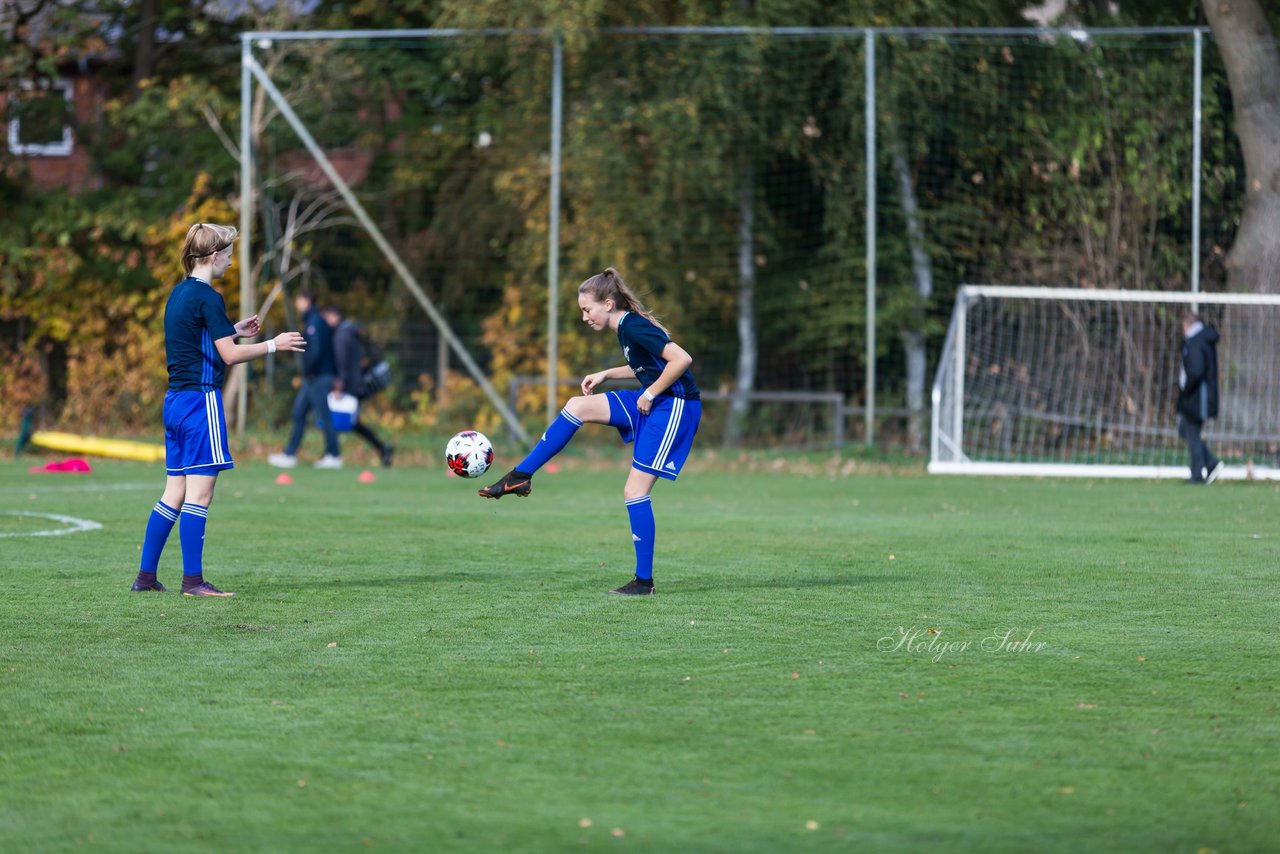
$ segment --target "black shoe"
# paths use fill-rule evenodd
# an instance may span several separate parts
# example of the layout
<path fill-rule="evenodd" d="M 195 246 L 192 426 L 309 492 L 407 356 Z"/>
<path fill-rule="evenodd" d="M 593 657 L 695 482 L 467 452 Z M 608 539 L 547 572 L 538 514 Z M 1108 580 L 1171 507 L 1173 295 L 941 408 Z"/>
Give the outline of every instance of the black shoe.
<path fill-rule="evenodd" d="M 522 497 L 527 497 L 531 492 L 531 475 L 512 470 L 495 483 L 478 491 L 479 495 L 486 498 L 499 499 L 505 495 L 513 494 Z"/>
<path fill-rule="evenodd" d="M 624 586 L 609 591 L 610 594 L 621 595 L 653 595 L 656 589 L 651 579 L 644 581 L 638 578 L 634 578 Z"/>
<path fill-rule="evenodd" d="M 136 592 L 154 591 L 157 592 L 166 592 L 165 586 L 156 579 L 144 580 L 138 577 L 131 587 L 131 591 Z"/>
<path fill-rule="evenodd" d="M 1194 478 L 1190 478 L 1182 482 L 1188 485 L 1206 485 L 1206 480 Z"/>
<path fill-rule="evenodd" d="M 184 583 L 182 591 L 183 596 L 202 597 L 232 597 L 236 595 L 234 592 L 226 592 L 222 591 L 207 581 L 203 581 L 200 583 L 192 586 L 188 586 Z"/>
<path fill-rule="evenodd" d="M 393 455 L 395 450 L 394 446 L 388 443 L 383 445 L 380 454 L 382 466 L 388 468 L 392 466 Z"/>

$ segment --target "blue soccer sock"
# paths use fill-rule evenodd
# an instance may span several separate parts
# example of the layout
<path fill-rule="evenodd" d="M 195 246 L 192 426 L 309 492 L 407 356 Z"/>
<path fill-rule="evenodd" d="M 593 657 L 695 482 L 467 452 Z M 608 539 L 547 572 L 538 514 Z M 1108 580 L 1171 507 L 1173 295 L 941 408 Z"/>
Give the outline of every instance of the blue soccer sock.
<path fill-rule="evenodd" d="M 646 496 L 626 501 L 636 556 L 635 577 L 642 580 L 652 580 L 655 532 L 655 522 L 650 497 Z"/>
<path fill-rule="evenodd" d="M 583 422 L 563 408 L 560 414 L 546 430 L 537 444 L 525 458 L 516 466 L 515 470 L 522 473 L 532 475 L 566 446 Z"/>
<path fill-rule="evenodd" d="M 184 505 L 180 514 L 179 530 L 183 562 L 184 584 L 188 583 L 192 576 L 202 576 L 202 568 L 203 550 L 208 508 L 188 502 Z"/>
<path fill-rule="evenodd" d="M 174 524 L 178 519 L 178 512 L 164 504 L 162 501 L 157 501 L 151 513 L 146 528 L 140 563 L 140 572 L 156 574 L 160 557 Z"/>

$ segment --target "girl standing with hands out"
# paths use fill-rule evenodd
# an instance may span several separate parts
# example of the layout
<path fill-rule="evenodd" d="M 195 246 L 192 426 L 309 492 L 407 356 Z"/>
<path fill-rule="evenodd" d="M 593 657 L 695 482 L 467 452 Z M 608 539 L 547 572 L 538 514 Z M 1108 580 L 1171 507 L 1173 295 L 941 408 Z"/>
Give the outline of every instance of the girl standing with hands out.
<path fill-rule="evenodd" d="M 190 227 L 181 251 L 186 278 L 175 286 L 166 303 L 164 323 L 169 385 L 163 408 L 166 439 L 166 487 L 153 509 L 146 528 L 139 573 L 131 589 L 138 592 L 167 590 L 157 579 L 158 561 L 173 525 L 178 523 L 183 562 L 182 594 L 192 596 L 232 597 L 204 580 L 202 572 L 203 545 L 208 512 L 219 471 L 234 467 L 227 443 L 222 387 L 227 366 L 279 351 L 303 351 L 306 342 L 298 332 L 286 332 L 262 343 L 236 344 L 236 337 L 253 337 L 260 333 L 260 318 L 256 315 L 234 324 L 227 316 L 224 299 L 212 286 L 212 280 L 222 277 L 229 267 L 237 228 L 201 223 Z"/>
<path fill-rule="evenodd" d="M 625 595 L 648 595 L 654 593 L 653 568 L 655 525 L 649 494 L 659 477 L 675 481 L 690 451 L 701 417 L 700 394 L 691 371 L 692 357 L 676 343 L 634 294 L 612 266 L 580 284 L 578 301 L 583 320 L 593 331 L 615 330 L 627 364 L 587 375 L 581 383 L 582 395 L 571 398 L 528 456 L 502 479 L 478 492 L 483 497 L 497 499 L 509 494 L 529 496 L 533 474 L 567 445 L 580 426 L 587 421 L 616 427 L 624 442 L 635 442 L 632 466 L 623 490 L 636 556 L 635 578 L 610 593 Z M 641 390 L 617 390 L 596 396 L 596 388 L 606 381 L 633 377 L 641 382 Z"/>

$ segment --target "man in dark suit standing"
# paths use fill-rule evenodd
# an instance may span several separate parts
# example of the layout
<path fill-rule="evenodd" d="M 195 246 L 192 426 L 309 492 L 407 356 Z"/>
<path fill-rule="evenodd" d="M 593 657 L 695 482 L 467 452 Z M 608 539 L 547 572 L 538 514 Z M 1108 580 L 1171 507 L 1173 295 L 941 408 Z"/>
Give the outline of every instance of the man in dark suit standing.
<path fill-rule="evenodd" d="M 1218 369 L 1216 345 L 1220 337 L 1216 329 L 1203 323 L 1197 314 L 1186 313 L 1182 322 L 1184 338 L 1181 346 L 1182 364 L 1179 381 L 1178 416 L 1179 434 L 1187 443 L 1191 458 L 1189 483 L 1196 484 L 1212 483 L 1220 475 L 1224 464 L 1213 455 L 1202 439 L 1201 432 L 1206 420 L 1217 417 L 1219 402 Z"/>

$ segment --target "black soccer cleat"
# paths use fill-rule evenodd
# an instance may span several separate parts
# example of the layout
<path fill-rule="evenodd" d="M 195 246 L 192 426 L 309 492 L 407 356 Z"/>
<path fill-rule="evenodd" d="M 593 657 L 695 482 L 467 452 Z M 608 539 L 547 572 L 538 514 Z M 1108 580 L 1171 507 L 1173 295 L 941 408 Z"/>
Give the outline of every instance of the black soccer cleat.
<path fill-rule="evenodd" d="M 165 586 L 160 582 L 153 578 L 145 580 L 140 577 L 136 579 L 131 587 L 131 592 L 166 592 Z"/>
<path fill-rule="evenodd" d="M 522 497 L 527 497 L 531 492 L 531 475 L 512 470 L 495 483 L 478 491 L 479 495 L 486 498 L 499 499 L 504 496 L 513 494 Z"/>
<path fill-rule="evenodd" d="M 203 581 L 200 583 L 192 586 L 188 586 L 184 583 L 182 590 L 182 596 L 199 597 L 232 597 L 236 595 L 234 592 L 226 592 L 222 591 L 207 581 Z"/>
<path fill-rule="evenodd" d="M 610 594 L 619 595 L 653 595 L 656 589 L 651 579 L 646 580 L 642 580 L 638 578 L 634 578 L 624 586 L 609 591 Z"/>

